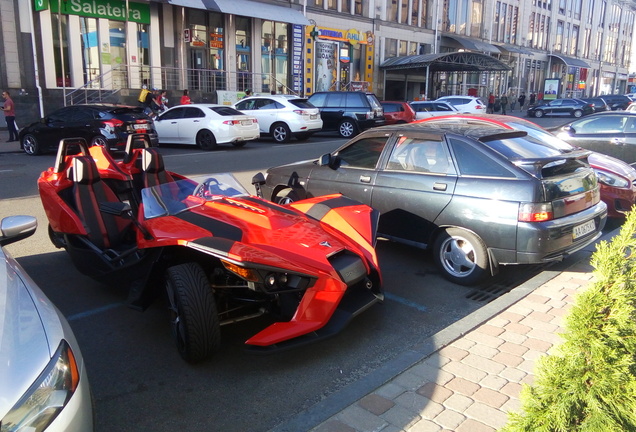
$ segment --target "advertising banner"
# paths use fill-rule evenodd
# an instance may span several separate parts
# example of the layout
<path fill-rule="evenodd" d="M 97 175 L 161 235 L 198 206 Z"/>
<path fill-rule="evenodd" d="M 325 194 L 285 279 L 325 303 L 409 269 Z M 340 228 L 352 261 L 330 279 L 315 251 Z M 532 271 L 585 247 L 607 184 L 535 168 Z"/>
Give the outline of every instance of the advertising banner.
<path fill-rule="evenodd" d="M 545 79 L 544 86 L 544 95 L 543 100 L 552 100 L 557 99 L 557 95 L 559 94 L 559 89 L 560 79 Z"/>
<path fill-rule="evenodd" d="M 315 42 L 315 81 L 316 83 L 314 91 L 329 91 L 335 83 L 338 75 L 338 71 L 337 50 L 338 44 L 331 42 Z"/>

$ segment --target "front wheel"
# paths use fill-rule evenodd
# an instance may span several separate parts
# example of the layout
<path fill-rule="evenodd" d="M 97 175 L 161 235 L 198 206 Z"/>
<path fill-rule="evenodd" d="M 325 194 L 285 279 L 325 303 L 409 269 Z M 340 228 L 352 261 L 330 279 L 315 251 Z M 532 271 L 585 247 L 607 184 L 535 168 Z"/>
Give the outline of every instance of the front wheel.
<path fill-rule="evenodd" d="M 573 116 L 577 118 L 578 118 L 582 117 L 583 113 L 581 110 L 576 110 L 573 112 Z"/>
<path fill-rule="evenodd" d="M 298 193 L 292 189 L 285 189 L 279 193 L 275 196 L 273 201 L 278 204 L 283 205 L 292 203 L 300 200 Z"/>
<path fill-rule="evenodd" d="M 482 240 L 474 234 L 465 230 L 458 228 L 446 228 L 436 239 L 434 243 L 434 259 L 437 266 L 442 271 L 445 278 L 452 282 L 463 285 L 471 285 L 475 284 L 481 280 L 487 275 L 488 269 L 488 257 L 487 250 Z"/>
<path fill-rule="evenodd" d="M 103 147 L 107 150 L 109 150 L 109 145 L 108 141 L 104 136 L 100 135 L 95 135 L 90 141 L 90 146 L 99 146 Z"/>
<path fill-rule="evenodd" d="M 344 138 L 349 138 L 356 135 L 358 132 L 358 128 L 356 124 L 351 120 L 345 119 L 347 120 L 342 120 L 339 126 L 338 131 L 340 136 Z"/>
<path fill-rule="evenodd" d="M 291 130 L 286 124 L 282 123 L 275 123 L 271 128 L 270 132 L 275 141 L 279 143 L 284 143 L 288 142 L 291 138 Z"/>
<path fill-rule="evenodd" d="M 211 131 L 207 130 L 200 130 L 196 137 L 196 142 L 197 146 L 203 150 L 208 151 L 215 149 L 217 144 L 214 135 Z"/>
<path fill-rule="evenodd" d="M 536 118 L 540 118 L 543 117 L 544 113 L 542 110 L 536 110 L 534 113 L 534 117 Z"/>
<path fill-rule="evenodd" d="M 41 154 L 41 147 L 36 137 L 32 134 L 28 134 L 23 137 L 22 142 L 23 149 L 25 153 L 32 156 Z"/>
<path fill-rule="evenodd" d="M 214 296 L 208 280 L 202 268 L 197 263 L 185 263 L 168 268 L 166 275 L 166 291 L 169 303 L 169 309 L 173 335 L 179 352 L 183 359 L 192 363 L 198 362 L 206 359 L 220 348 L 220 325 Z"/>

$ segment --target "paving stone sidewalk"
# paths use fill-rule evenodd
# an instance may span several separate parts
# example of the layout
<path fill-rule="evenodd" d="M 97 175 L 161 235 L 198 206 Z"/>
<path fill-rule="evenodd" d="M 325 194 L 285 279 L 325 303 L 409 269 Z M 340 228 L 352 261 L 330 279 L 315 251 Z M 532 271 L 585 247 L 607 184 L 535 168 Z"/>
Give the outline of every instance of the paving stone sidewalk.
<path fill-rule="evenodd" d="M 557 275 L 490 319 L 406 370 L 375 390 L 311 430 L 313 432 L 394 432 L 398 431 L 415 432 L 453 431 L 458 432 L 493 432 L 506 423 L 508 411 L 518 411 L 520 391 L 524 383 L 532 384 L 535 361 L 559 341 L 563 316 L 574 301 L 574 295 L 591 283 L 593 277 L 589 259 L 583 259 Z"/>

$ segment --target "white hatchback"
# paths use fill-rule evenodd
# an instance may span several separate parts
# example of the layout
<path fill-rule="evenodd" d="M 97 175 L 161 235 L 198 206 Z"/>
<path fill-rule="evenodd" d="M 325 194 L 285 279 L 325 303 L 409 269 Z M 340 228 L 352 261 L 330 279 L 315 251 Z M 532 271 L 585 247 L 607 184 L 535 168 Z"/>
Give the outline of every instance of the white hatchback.
<path fill-rule="evenodd" d="M 458 110 L 454 106 L 449 103 L 441 101 L 414 101 L 409 103 L 416 114 L 416 120 L 427 118 L 439 116 L 446 115 L 458 114 Z"/>
<path fill-rule="evenodd" d="M 319 110 L 304 98 L 290 95 L 267 95 L 265 96 L 255 96 L 243 99 L 233 105 L 236 109 L 246 114 L 256 117 L 258 120 L 261 134 L 270 135 L 277 142 L 287 142 L 291 139 L 292 135 L 299 140 L 303 140 L 322 129 L 323 123 Z"/>
<path fill-rule="evenodd" d="M 243 146 L 247 141 L 254 140 L 260 137 L 258 122 L 255 117 L 246 115 L 229 106 L 214 104 L 192 104 L 172 107 L 163 113 L 154 120 L 154 125 L 158 135 L 159 143 L 182 144 L 196 145 L 205 150 L 213 150 L 217 144 L 230 143 L 237 147 Z"/>
<path fill-rule="evenodd" d="M 456 96 L 446 96 L 438 98 L 437 101 L 441 101 L 446 102 L 452 105 L 461 113 L 475 113 L 479 114 L 486 113 L 487 104 L 483 102 L 480 98 L 472 96 L 463 96 L 460 95 Z"/>

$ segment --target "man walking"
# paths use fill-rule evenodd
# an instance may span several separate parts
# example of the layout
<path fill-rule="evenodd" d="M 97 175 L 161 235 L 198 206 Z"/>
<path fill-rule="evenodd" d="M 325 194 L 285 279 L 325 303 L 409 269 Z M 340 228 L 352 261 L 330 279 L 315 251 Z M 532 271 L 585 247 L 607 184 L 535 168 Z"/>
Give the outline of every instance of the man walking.
<path fill-rule="evenodd" d="M 502 114 L 502 115 L 506 115 L 507 113 L 506 111 L 508 103 L 509 102 L 508 99 L 507 95 L 505 93 L 501 96 L 500 101 L 501 108 Z"/>
<path fill-rule="evenodd" d="M 4 105 L 2 109 L 4 113 L 8 131 L 9 133 L 9 138 L 8 142 L 17 141 L 18 139 L 18 133 L 16 129 L 15 116 L 15 111 L 14 104 L 12 100 L 8 91 L 3 91 L 2 96 L 4 99 Z"/>
<path fill-rule="evenodd" d="M 519 97 L 518 99 L 520 111 L 523 111 L 524 106 L 526 97 L 525 93 L 522 93 Z"/>

